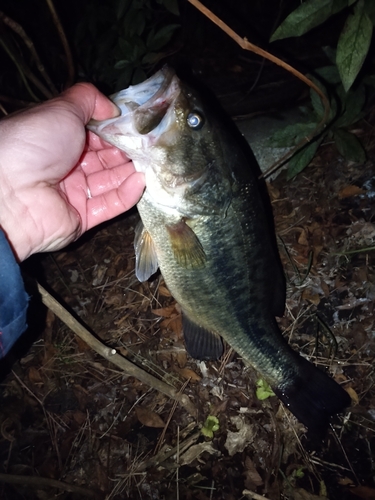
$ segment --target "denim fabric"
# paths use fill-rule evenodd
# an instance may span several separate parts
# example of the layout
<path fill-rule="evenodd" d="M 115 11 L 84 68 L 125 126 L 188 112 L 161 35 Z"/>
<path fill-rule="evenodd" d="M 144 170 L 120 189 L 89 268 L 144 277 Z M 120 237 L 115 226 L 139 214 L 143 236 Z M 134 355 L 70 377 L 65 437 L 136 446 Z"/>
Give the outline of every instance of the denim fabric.
<path fill-rule="evenodd" d="M 27 327 L 26 321 L 26 317 L 28 302 L 28 296 L 25 291 L 23 281 L 20 270 L 12 251 L 3 232 L 0 230 L 0 358 L 5 356 Z"/>

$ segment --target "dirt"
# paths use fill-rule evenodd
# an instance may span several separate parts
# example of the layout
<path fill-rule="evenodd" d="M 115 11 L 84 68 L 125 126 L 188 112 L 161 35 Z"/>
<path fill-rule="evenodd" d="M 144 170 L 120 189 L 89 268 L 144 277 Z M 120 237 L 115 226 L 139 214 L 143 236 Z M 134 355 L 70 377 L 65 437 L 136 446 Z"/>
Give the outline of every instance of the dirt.
<path fill-rule="evenodd" d="M 186 354 L 181 329 L 180 310 L 169 293 L 160 275 L 141 285 L 134 276 L 133 236 L 139 215 L 134 211 L 98 228 L 64 251 L 30 260 L 25 267 L 105 344 L 137 365 L 189 397 L 197 415 L 193 416 L 174 400 L 131 377 L 94 352 L 51 312 L 40 306 L 40 299 L 31 282 L 32 299 L 28 345 L 19 347 L 22 356 L 2 380 L 0 398 L 0 497 L 5 500 L 62 498 L 151 499 L 235 500 L 253 498 L 301 500 L 375 498 L 375 397 L 373 360 L 375 355 L 374 317 L 375 277 L 375 203 L 374 130 L 366 121 L 355 131 L 367 148 L 369 159 L 365 165 L 347 164 L 330 143 L 322 146 L 312 164 L 295 179 L 287 183 L 282 173 L 269 188 L 288 286 L 287 310 L 279 325 L 293 347 L 333 376 L 351 395 L 352 406 L 334 420 L 323 442 L 309 442 L 305 429 L 273 395 L 262 401 L 256 397 L 257 372 L 246 366 L 229 346 L 219 362 L 196 362 Z M 36 337 L 30 346 L 32 331 Z"/>

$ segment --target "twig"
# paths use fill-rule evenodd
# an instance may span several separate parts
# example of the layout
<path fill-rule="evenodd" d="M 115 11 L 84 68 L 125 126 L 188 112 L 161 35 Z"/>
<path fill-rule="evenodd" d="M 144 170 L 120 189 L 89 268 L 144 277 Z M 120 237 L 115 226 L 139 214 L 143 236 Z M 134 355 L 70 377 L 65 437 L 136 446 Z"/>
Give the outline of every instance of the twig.
<path fill-rule="evenodd" d="M 256 500 L 269 500 L 269 499 L 257 493 L 250 490 L 244 489 L 246 490 L 243 490 L 242 494 L 251 499 Z"/>
<path fill-rule="evenodd" d="M 43 303 L 58 317 L 80 338 L 99 354 L 123 370 L 129 376 L 133 376 L 145 384 L 155 389 L 173 399 L 178 401 L 191 415 L 195 417 L 197 412 L 195 407 L 187 396 L 179 393 L 180 392 L 151 375 L 116 353 L 116 350 L 108 347 L 98 340 L 55 299 L 38 283 L 38 289 L 41 294 Z"/>
<path fill-rule="evenodd" d="M 45 68 L 39 57 L 34 45 L 32 41 L 28 36 L 21 25 L 12 19 L 0 10 L 0 19 L 10 28 L 20 36 L 31 53 L 31 54 L 35 61 L 37 67 L 39 71 L 44 78 L 50 89 L 52 94 L 56 96 L 58 92 L 51 79 L 47 73 Z"/>
<path fill-rule="evenodd" d="M 34 103 L 30 101 L 26 101 L 18 99 L 13 98 L 8 96 L 2 95 L 0 95 L 0 101 L 3 102 L 8 103 L 10 104 L 21 108 L 30 106 L 30 105 L 34 104 Z"/>
<path fill-rule="evenodd" d="M 253 52 L 266 59 L 283 68 L 301 80 L 318 94 L 324 107 L 324 116 L 313 132 L 299 143 L 297 145 L 293 150 L 289 152 L 280 159 L 259 177 L 264 178 L 270 175 L 277 170 L 286 159 L 291 156 L 304 145 L 311 141 L 320 131 L 325 125 L 328 119 L 330 109 L 330 105 L 328 99 L 318 86 L 304 75 L 290 65 L 273 55 L 248 41 L 247 39 L 241 37 L 225 23 L 211 11 L 207 8 L 198 0 L 187 0 L 221 29 L 243 49 Z"/>
<path fill-rule="evenodd" d="M 11 484 L 20 485 L 23 487 L 28 486 L 38 488 L 43 488 L 47 487 L 56 488 L 62 490 L 79 494 L 83 496 L 93 498 L 102 499 L 104 495 L 102 493 L 81 487 L 70 484 L 60 481 L 48 478 L 37 477 L 33 476 L 13 475 L 0 473 L 0 483 L 4 483 Z"/>
<path fill-rule="evenodd" d="M 155 453 L 157 453 L 161 449 L 165 436 L 167 430 L 173 415 L 176 409 L 177 405 L 177 401 L 175 401 L 170 412 L 165 425 L 159 439 L 155 449 Z M 190 381 L 190 379 L 188 379 L 183 385 L 181 388 L 179 392 L 182 393 Z"/>
<path fill-rule="evenodd" d="M 52 17 L 54 23 L 58 33 L 64 49 L 66 57 L 68 76 L 65 86 L 65 88 L 71 87 L 74 81 L 74 66 L 72 54 L 64 30 L 57 13 L 53 4 L 53 0 L 45 0 L 50 10 Z"/>

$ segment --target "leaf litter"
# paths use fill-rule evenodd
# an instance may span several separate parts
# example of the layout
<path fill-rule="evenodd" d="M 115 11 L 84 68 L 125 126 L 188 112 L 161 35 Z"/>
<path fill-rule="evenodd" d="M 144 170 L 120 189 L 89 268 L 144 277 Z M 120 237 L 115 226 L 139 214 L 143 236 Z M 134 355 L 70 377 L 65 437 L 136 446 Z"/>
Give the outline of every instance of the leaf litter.
<path fill-rule="evenodd" d="M 63 251 L 39 258 L 48 287 L 104 343 L 146 371 L 188 395 L 196 410 L 196 418 L 167 396 L 138 381 L 95 353 L 50 312 L 43 312 L 43 332 L 2 381 L 0 416 L 0 497 L 6 500 L 59 498 L 70 499 L 89 497 L 107 499 L 195 499 L 199 500 L 256 498 L 299 500 L 375 498 L 375 398 L 373 361 L 375 354 L 374 301 L 375 293 L 375 205 L 374 132 L 364 123 L 370 160 L 363 166 L 344 162 L 331 145 L 323 145 L 312 165 L 292 182 L 286 182 L 283 173 L 268 186 L 288 285 L 286 315 L 278 321 L 292 347 L 330 373 L 349 392 L 353 406 L 334 421 L 324 441 L 318 445 L 307 441 L 305 428 L 271 395 L 261 402 L 255 395 L 259 375 L 228 347 L 219 362 L 197 362 L 187 356 L 181 332 L 181 313 L 160 276 L 141 284 L 134 277 L 133 236 L 138 217 L 135 211 L 90 232 L 85 238 Z M 200 430 L 210 415 L 217 420 L 216 430 L 205 437 Z"/>

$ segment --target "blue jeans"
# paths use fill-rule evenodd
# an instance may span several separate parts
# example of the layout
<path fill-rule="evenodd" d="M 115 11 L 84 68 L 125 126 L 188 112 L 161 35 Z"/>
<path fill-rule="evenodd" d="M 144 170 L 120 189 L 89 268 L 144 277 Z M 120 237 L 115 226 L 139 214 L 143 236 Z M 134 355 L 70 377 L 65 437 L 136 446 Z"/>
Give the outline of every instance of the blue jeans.
<path fill-rule="evenodd" d="M 4 234 L 0 228 L 0 358 L 5 356 L 27 327 L 26 321 L 26 317 L 28 302 L 28 296 L 25 291 L 21 273 L 12 251 Z"/>

